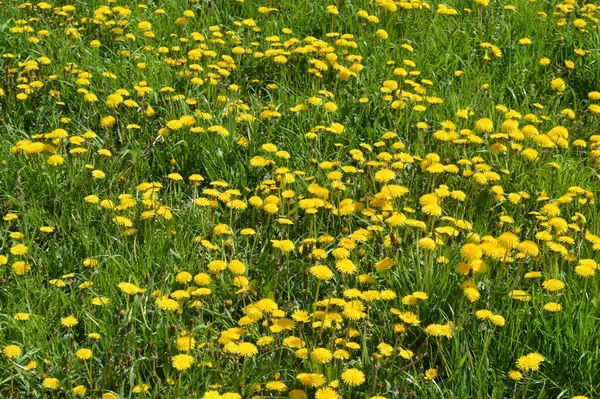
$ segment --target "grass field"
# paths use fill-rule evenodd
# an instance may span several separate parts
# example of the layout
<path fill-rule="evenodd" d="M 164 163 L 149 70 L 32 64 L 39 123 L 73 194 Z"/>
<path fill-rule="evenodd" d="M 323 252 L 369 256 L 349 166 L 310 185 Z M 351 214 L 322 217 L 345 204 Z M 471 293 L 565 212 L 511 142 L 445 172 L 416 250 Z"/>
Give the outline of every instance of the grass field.
<path fill-rule="evenodd" d="M 600 191 L 600 4 L 535 0 L 366 1 L 216 0 L 135 3 L 127 0 L 35 2 L 1 0 L 0 5 L 0 359 L 0 398 L 90 398 L 231 399 L 271 397 L 296 399 L 497 398 L 600 398 L 600 211 L 595 199 Z"/>

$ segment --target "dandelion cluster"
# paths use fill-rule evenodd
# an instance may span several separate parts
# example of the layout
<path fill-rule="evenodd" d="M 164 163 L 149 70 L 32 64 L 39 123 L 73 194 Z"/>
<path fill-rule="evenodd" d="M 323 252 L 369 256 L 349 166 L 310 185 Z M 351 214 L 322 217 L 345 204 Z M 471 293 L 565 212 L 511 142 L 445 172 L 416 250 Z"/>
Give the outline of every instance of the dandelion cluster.
<path fill-rule="evenodd" d="M 4 129 L 0 147 L 0 304 L 0 392 L 7 397 L 176 398 L 230 399 L 280 397 L 292 399 L 482 397 L 573 397 L 598 394 L 600 350 L 598 259 L 600 251 L 600 221 L 596 197 L 600 191 L 600 84 L 597 71 L 600 4 L 542 1 L 431 3 L 424 0 L 329 2 L 188 1 L 163 3 L 122 1 L 67 4 L 17 1 L 0 3 L 1 49 L 0 121 Z"/>

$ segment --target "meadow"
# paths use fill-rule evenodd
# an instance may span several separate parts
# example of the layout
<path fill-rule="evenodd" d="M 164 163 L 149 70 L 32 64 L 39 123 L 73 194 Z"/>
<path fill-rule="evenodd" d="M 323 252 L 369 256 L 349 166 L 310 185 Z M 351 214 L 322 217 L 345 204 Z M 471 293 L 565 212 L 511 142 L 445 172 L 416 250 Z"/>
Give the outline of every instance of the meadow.
<path fill-rule="evenodd" d="M 129 0 L 32 2 L 5 0 L 0 1 L 0 390 L 0 398 L 202 399 L 595 398 L 600 397 L 600 211 L 595 199 L 600 191 L 600 4 L 574 0 L 322 1 L 195 0 L 137 3 Z"/>

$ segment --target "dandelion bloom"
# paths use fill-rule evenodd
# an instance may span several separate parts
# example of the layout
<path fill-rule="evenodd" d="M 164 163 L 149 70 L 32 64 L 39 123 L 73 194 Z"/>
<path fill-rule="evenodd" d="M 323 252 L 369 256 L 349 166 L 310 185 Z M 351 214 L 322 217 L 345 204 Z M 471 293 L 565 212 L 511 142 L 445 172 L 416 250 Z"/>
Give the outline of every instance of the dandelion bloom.
<path fill-rule="evenodd" d="M 307 396 L 305 391 L 301 389 L 295 389 L 293 390 L 292 390 L 288 393 L 289 397 L 289 399 L 307 399 Z"/>
<path fill-rule="evenodd" d="M 518 381 L 522 379 L 523 377 L 522 373 L 516 370 L 510 370 L 508 374 L 509 378 L 515 381 Z"/>
<path fill-rule="evenodd" d="M 103 128 L 109 128 L 113 126 L 116 122 L 116 120 L 114 117 L 110 116 L 105 116 L 101 118 L 100 125 Z"/>
<path fill-rule="evenodd" d="M 118 288 L 124 293 L 130 295 L 134 295 L 138 293 L 142 292 L 142 290 L 134 284 L 126 282 L 122 282 L 118 284 Z"/>
<path fill-rule="evenodd" d="M 328 387 L 324 387 L 316 391 L 315 395 L 315 399 L 337 399 L 340 397 L 339 396 L 338 392 L 333 389 Z"/>
<path fill-rule="evenodd" d="M 437 377 L 438 374 L 437 369 L 433 368 L 429 368 L 425 373 L 425 379 L 428 380 L 432 380 Z"/>
<path fill-rule="evenodd" d="M 287 387 L 284 382 L 278 381 L 269 381 L 264 387 L 268 390 L 274 391 L 283 392 L 287 391 Z"/>
<path fill-rule="evenodd" d="M 533 279 L 542 277 L 542 273 L 541 272 L 533 271 L 534 272 L 529 272 L 524 275 L 525 278 L 529 279 Z"/>
<path fill-rule="evenodd" d="M 476 301 L 480 298 L 480 294 L 476 288 L 472 287 L 467 287 L 469 288 L 464 289 L 463 293 L 466 298 L 472 303 Z"/>
<path fill-rule="evenodd" d="M 530 301 L 531 297 L 531 296 L 524 291 L 522 290 L 512 290 L 508 295 L 514 299 L 524 302 Z"/>
<path fill-rule="evenodd" d="M 93 170 L 92 173 L 92 177 L 95 179 L 103 179 L 106 177 L 106 173 L 100 170 Z"/>
<path fill-rule="evenodd" d="M 192 356 L 185 354 L 181 354 L 173 356 L 172 361 L 172 366 L 179 371 L 182 371 L 187 369 L 191 367 L 194 362 L 194 358 Z"/>
<path fill-rule="evenodd" d="M 49 389 L 55 390 L 59 388 L 60 386 L 60 382 L 57 378 L 53 378 L 49 377 L 47 378 L 45 378 L 42 382 L 42 386 Z"/>
<path fill-rule="evenodd" d="M 408 324 L 418 324 L 421 322 L 420 321 L 417 315 L 411 312 L 404 312 L 399 314 L 400 319 L 405 323 Z"/>
<path fill-rule="evenodd" d="M 429 250 L 430 251 L 435 249 L 436 248 L 436 244 L 434 240 L 429 237 L 425 237 L 418 240 L 418 247 L 425 250 Z"/>
<path fill-rule="evenodd" d="M 12 264 L 12 268 L 16 275 L 23 275 L 30 270 L 30 266 L 28 263 L 21 261 L 17 261 Z"/>
<path fill-rule="evenodd" d="M 227 262 L 226 262 L 222 260 L 213 260 L 207 265 L 208 271 L 212 274 L 216 274 L 226 269 L 227 267 Z"/>
<path fill-rule="evenodd" d="M 576 274 L 582 277 L 586 278 L 591 277 L 595 275 L 595 269 L 592 265 L 586 264 L 581 264 L 577 266 L 576 265 L 575 270 Z"/>
<path fill-rule="evenodd" d="M 548 279 L 550 280 L 545 280 L 542 284 L 542 286 L 546 289 L 550 291 L 558 291 L 562 290 L 565 286 L 565 285 L 562 281 L 555 279 Z"/>
<path fill-rule="evenodd" d="M 430 324 L 425 330 L 425 332 L 429 335 L 436 337 L 445 337 L 449 339 L 452 338 L 452 332 L 451 328 L 448 324 L 444 325 L 436 324 Z"/>
<path fill-rule="evenodd" d="M 375 264 L 376 269 L 379 271 L 384 271 L 388 270 L 394 265 L 394 261 L 391 258 L 387 257 L 383 259 Z"/>
<path fill-rule="evenodd" d="M 174 312 L 178 311 L 182 308 L 181 307 L 177 301 L 173 299 L 172 299 L 165 296 L 162 297 L 157 299 L 156 302 L 157 306 L 162 309 L 170 312 Z"/>
<path fill-rule="evenodd" d="M 518 238 L 514 233 L 510 232 L 505 232 L 497 238 L 498 243 L 504 248 L 509 249 L 515 248 L 517 247 L 519 243 L 519 239 Z"/>
<path fill-rule="evenodd" d="M 22 354 L 22 350 L 19 346 L 15 345 L 8 345 L 3 348 L 3 354 L 9 358 L 17 358 L 21 356 Z"/>
<path fill-rule="evenodd" d="M 522 356 L 518 358 L 516 364 L 518 369 L 526 372 L 535 371 L 539 370 L 541 363 L 545 360 L 543 356 L 538 353 L 535 352 Z"/>
<path fill-rule="evenodd" d="M 283 252 L 289 252 L 294 250 L 295 246 L 293 242 L 289 240 L 271 240 L 273 247 L 279 249 Z"/>
<path fill-rule="evenodd" d="M 318 265 L 311 267 L 310 272 L 315 277 L 320 280 L 329 280 L 334 277 L 333 276 L 333 272 L 326 266 L 322 265 Z"/>
<path fill-rule="evenodd" d="M 140 393 L 144 392 L 145 393 L 149 392 L 150 388 L 150 386 L 149 385 L 144 383 L 145 384 L 137 385 L 132 389 L 133 393 Z"/>
<path fill-rule="evenodd" d="M 90 359 L 92 356 L 92 352 L 90 349 L 86 348 L 82 348 L 78 350 L 77 351 L 75 354 L 77 358 L 84 360 Z"/>
<path fill-rule="evenodd" d="M 341 376 L 342 380 L 347 384 L 351 386 L 359 386 L 365 382 L 365 376 L 363 372 L 359 370 L 354 368 L 350 368 L 343 372 Z"/>
<path fill-rule="evenodd" d="M 110 301 L 111 300 L 107 297 L 101 296 L 99 297 L 93 298 L 91 302 L 94 305 L 98 306 L 102 306 L 109 303 Z"/>
<path fill-rule="evenodd" d="M 332 5 L 328 5 L 327 8 L 328 13 L 335 15 L 339 14 L 338 8 L 336 6 Z"/>
<path fill-rule="evenodd" d="M 396 173 L 393 171 L 389 169 L 384 169 L 377 171 L 375 174 L 375 180 L 379 182 L 386 183 L 392 180 L 396 177 Z"/>
<path fill-rule="evenodd" d="M 504 326 L 506 322 L 504 317 L 500 315 L 492 315 L 490 318 L 490 320 L 495 326 L 502 327 Z"/>
<path fill-rule="evenodd" d="M 257 340 L 257 345 L 262 347 L 265 346 L 270 345 L 274 340 L 274 338 L 270 336 L 266 336 Z"/>
<path fill-rule="evenodd" d="M 376 35 L 381 39 L 384 40 L 388 38 L 388 32 L 383 29 L 379 29 L 376 31 Z"/>
<path fill-rule="evenodd" d="M 258 355 L 258 349 L 254 344 L 246 342 L 243 342 L 237 345 L 237 353 L 242 356 L 245 357 L 254 357 L 257 353 Z"/>
<path fill-rule="evenodd" d="M 327 381 L 326 377 L 322 374 L 310 373 L 300 373 L 296 377 L 302 385 L 313 387 L 319 387 L 324 385 Z"/>
<path fill-rule="evenodd" d="M 58 155 L 53 155 L 48 158 L 47 163 L 52 166 L 58 166 L 63 164 L 64 163 L 64 159 L 62 156 Z"/>
<path fill-rule="evenodd" d="M 86 394 L 87 390 L 87 388 L 86 387 L 82 385 L 79 385 L 75 387 L 72 389 L 73 394 L 82 396 Z"/>
<path fill-rule="evenodd" d="M 557 78 L 551 81 L 551 88 L 553 91 L 564 92 L 566 88 L 566 85 L 564 80 L 560 78 Z"/>
<path fill-rule="evenodd" d="M 192 274 L 188 272 L 182 271 L 177 274 L 175 278 L 178 283 L 184 284 L 189 283 L 192 279 Z"/>
<path fill-rule="evenodd" d="M 476 311 L 475 315 L 477 319 L 484 320 L 491 318 L 493 315 L 493 313 L 492 312 L 488 310 L 483 309 L 481 310 Z"/>
<path fill-rule="evenodd" d="M 78 324 L 78 320 L 73 316 L 69 316 L 62 319 L 61 320 L 61 324 L 66 327 L 72 327 Z"/>
<path fill-rule="evenodd" d="M 475 129 L 480 132 L 484 133 L 488 133 L 492 132 L 494 128 L 494 124 L 492 120 L 488 118 L 482 118 L 475 122 Z"/>
<path fill-rule="evenodd" d="M 203 396 L 202 394 L 202 399 L 221 399 L 222 397 L 218 392 L 213 390 L 206 391 Z"/>
<path fill-rule="evenodd" d="M 18 244 L 10 248 L 10 250 L 11 254 L 16 255 L 23 255 L 27 253 L 28 251 L 28 247 L 22 244 Z"/>
<path fill-rule="evenodd" d="M 336 269 L 342 273 L 345 274 L 351 274 L 349 275 L 356 273 L 357 269 L 357 267 L 351 260 L 347 259 L 341 259 L 336 262 Z"/>
<path fill-rule="evenodd" d="M 466 261 L 470 261 L 479 260 L 483 256 L 483 252 L 479 246 L 479 245 L 471 243 L 467 243 L 461 248 L 460 253 L 461 257 Z"/>
<path fill-rule="evenodd" d="M 539 252 L 539 248 L 536 243 L 535 243 L 531 241 L 527 240 L 522 242 L 518 245 L 518 249 L 522 252 L 527 256 L 534 257 L 538 256 Z"/>
<path fill-rule="evenodd" d="M 22 313 L 18 313 L 13 316 L 14 319 L 20 321 L 26 321 L 29 319 L 30 315 L 28 313 L 24 313 L 20 312 Z"/>
<path fill-rule="evenodd" d="M 178 350 L 184 352 L 191 350 L 195 348 L 195 339 L 191 337 L 187 336 L 183 336 L 185 337 L 181 337 L 176 340 L 176 345 Z"/>
<path fill-rule="evenodd" d="M 99 202 L 99 197 L 95 195 L 89 195 L 84 198 L 85 202 L 94 204 Z"/>
<path fill-rule="evenodd" d="M 244 263 L 236 259 L 233 259 L 228 265 L 228 270 L 232 272 L 233 274 L 240 275 L 244 274 L 246 270 L 246 267 Z"/>
<path fill-rule="evenodd" d="M 137 25 L 138 29 L 145 31 L 151 30 L 152 28 L 152 24 L 148 21 L 144 21 L 146 20 L 139 22 Z"/>
<path fill-rule="evenodd" d="M 328 349 L 324 348 L 316 348 L 311 352 L 310 356 L 312 360 L 318 363 L 325 364 L 330 362 L 332 358 L 332 354 Z"/>
<path fill-rule="evenodd" d="M 554 302 L 550 302 L 544 305 L 544 310 L 551 312 L 558 312 L 562 310 L 562 305 L 558 303 Z"/>

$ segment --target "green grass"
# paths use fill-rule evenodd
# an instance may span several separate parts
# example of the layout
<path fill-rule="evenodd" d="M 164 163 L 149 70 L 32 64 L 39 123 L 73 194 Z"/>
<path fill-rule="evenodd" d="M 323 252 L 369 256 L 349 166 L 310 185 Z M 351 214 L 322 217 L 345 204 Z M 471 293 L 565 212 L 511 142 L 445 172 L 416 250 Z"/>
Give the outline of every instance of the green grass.
<path fill-rule="evenodd" d="M 0 4 L 0 214 L 6 215 L 0 226 L 0 254 L 7 258 L 0 271 L 0 398 L 76 398 L 75 387 L 84 386 L 88 398 L 193 398 L 220 394 L 223 399 L 265 397 L 312 397 L 401 398 L 567 398 L 600 396 L 600 275 L 582 277 L 580 259 L 600 260 L 600 217 L 595 198 L 599 191 L 600 127 L 594 92 L 600 90 L 600 15 L 596 8 L 576 3 L 570 13 L 558 2 L 533 1 L 493 2 L 482 9 L 469 0 L 444 3 L 458 12 L 454 17 L 437 12 L 439 3 L 396 3 L 357 1 L 336 3 L 339 15 L 328 14 L 328 2 L 283 1 L 266 4 L 250 0 L 152 4 L 79 2 L 67 7 L 11 1 Z M 485 273 L 461 272 L 461 249 L 468 241 L 481 244 Z M 545 358 L 536 371 L 523 371 L 521 380 L 510 378 L 519 358 L 535 351 Z M 498 237 L 509 232 L 540 247 L 537 255 L 524 255 Z M 389 183 L 407 187 L 407 194 L 389 199 L 377 172 L 384 168 L 395 172 Z M 246 265 L 241 279 L 230 270 L 209 273 L 210 261 L 238 259 Z M 331 396 L 301 383 L 299 373 L 320 373 L 334 392 Z M 357 270 L 347 275 L 336 269 L 335 249 L 346 246 Z M 321 365 L 309 355 L 318 347 L 349 352 Z M 212 274 L 206 292 L 198 291 L 201 281 L 180 282 L 181 272 Z M 258 352 L 247 358 L 227 344 L 227 340 L 257 344 Z M 363 371 L 366 381 L 353 388 L 341 375 L 350 367 Z M 184 352 L 195 360 L 188 370 L 177 371 L 172 358 Z M 505 318 L 503 327 L 475 317 L 482 308 Z M 316 264 L 331 268 L 334 278 L 321 282 L 310 272 Z M 176 339 L 192 335 L 196 348 L 179 352 Z M 133 103 L 109 107 L 107 97 L 118 92 Z M 451 338 L 431 334 L 432 323 L 449 327 Z M 145 290 L 130 296 L 117 287 L 124 281 Z M 441 210 L 431 215 L 424 206 L 433 192 Z M 168 294 L 181 310 L 172 312 L 158 306 Z M 309 358 L 286 343 L 291 336 L 300 338 Z M 167 123 L 189 115 L 190 125 L 168 130 Z M 553 278 L 564 282 L 564 289 L 552 291 L 542 285 Z M 339 303 L 343 298 L 361 309 L 356 318 Z M 444 168 L 439 174 L 426 169 L 435 155 Z M 83 347 L 93 350 L 91 360 L 78 359 L 74 353 Z M 525 290 L 530 300 L 521 302 L 508 294 L 514 290 Z M 290 240 L 295 247 L 286 253 L 272 240 Z M 398 211 L 408 221 L 396 226 L 387 219 Z M 394 262 L 388 271 L 377 270 L 376 264 L 387 257 Z M 490 132 L 476 127 L 483 117 L 493 121 Z M 480 297 L 469 301 L 465 283 L 474 286 Z M 151 38 L 137 25 L 144 20 L 152 23 Z M 551 81 L 563 78 L 564 92 L 552 90 Z M 502 126 L 508 118 L 519 122 L 512 133 Z M 426 292 L 427 298 L 412 305 L 413 292 Z M 79 320 L 72 328 L 60 323 L 68 315 Z M 526 161 L 523 150 L 536 149 L 537 159 Z M 563 306 L 557 313 L 543 309 L 551 301 Z M 410 310 L 419 319 L 410 325 L 402 319 Z M 142 183 L 161 183 L 153 196 Z M 342 134 L 327 131 L 335 122 L 344 126 Z M 60 165 L 47 163 L 54 152 L 63 158 Z M 292 320 L 299 309 L 307 312 L 307 320 Z M 265 151 L 268 142 L 289 155 Z M 50 389 L 46 378 L 57 378 L 61 387 Z M 437 241 L 434 249 L 426 249 L 421 238 Z M 28 247 L 26 254 L 12 254 L 19 243 Z M 385 81 L 397 81 L 398 87 L 386 93 Z M 388 289 L 397 297 L 372 299 Z M 196 185 L 187 179 L 195 173 L 205 178 Z M 56 139 L 45 135 L 58 129 L 67 132 Z M 20 275 L 18 262 L 28 262 L 29 270 Z M 112 204 L 84 200 L 92 194 Z M 100 123 L 105 116 L 115 117 L 110 127 Z M 96 94 L 97 102 L 84 101 L 85 93 Z M 91 301 L 102 296 L 110 301 L 100 306 Z M 540 135 L 532 137 L 526 125 L 534 125 Z M 67 36 L 66 29 L 77 28 L 79 37 Z M 317 77 L 315 59 L 326 66 Z M 548 212 L 549 203 L 558 203 L 558 213 Z M 256 343 L 268 335 L 274 339 L 263 346 Z M 326 111 L 325 102 L 333 102 L 338 110 Z M 27 321 L 15 319 L 18 312 L 30 315 Z M 85 259 L 96 259 L 96 267 L 85 266 Z M 105 172 L 103 178 L 93 178 L 92 170 Z M 532 271 L 542 272 L 539 278 L 525 277 Z M 361 10 L 380 21 L 368 22 Z M 501 50 L 501 57 L 491 53 L 491 45 Z M 181 21 L 187 9 L 196 15 Z M 568 134 L 554 137 L 562 125 Z M 264 14 L 259 6 L 278 8 Z M 256 168 L 257 156 L 268 162 Z M 451 140 L 439 139 L 444 128 Z M 273 59 L 284 54 L 284 65 Z M 224 224 L 230 234 L 218 234 Z M 267 109 L 280 114 L 264 117 Z M 178 172 L 182 181 L 167 177 Z M 276 390 L 273 380 L 286 384 Z"/>

